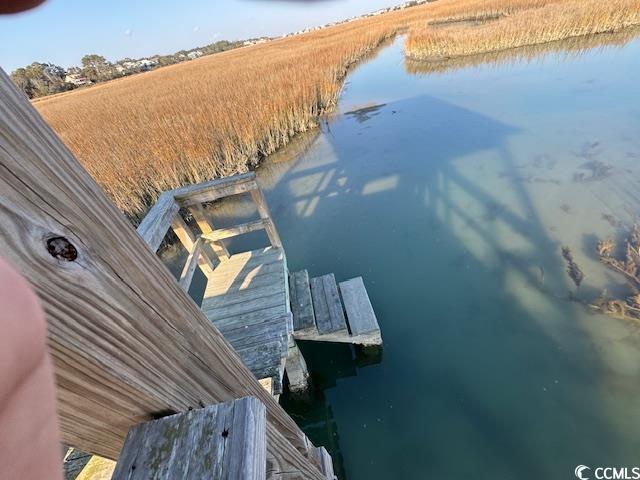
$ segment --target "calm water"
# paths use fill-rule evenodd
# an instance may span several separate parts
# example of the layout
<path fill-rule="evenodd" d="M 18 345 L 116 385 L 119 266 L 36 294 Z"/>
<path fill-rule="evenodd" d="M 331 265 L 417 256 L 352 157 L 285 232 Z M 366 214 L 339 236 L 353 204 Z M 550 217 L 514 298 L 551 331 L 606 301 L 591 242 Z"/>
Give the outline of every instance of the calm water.
<path fill-rule="evenodd" d="M 337 112 L 320 130 L 305 136 L 263 164 L 258 173 L 285 245 L 291 271 L 306 267 L 313 276 L 335 271 L 338 280 L 363 275 L 382 328 L 385 352 L 378 356 L 335 345 L 304 345 L 317 388 L 308 399 L 282 399 L 286 408 L 315 442 L 330 446 L 342 478 L 357 479 L 569 479 L 578 463 L 594 467 L 640 465 L 640 326 L 595 314 L 567 297 L 575 289 L 566 274 L 559 248 L 568 244 L 586 276 L 577 296 L 586 300 L 596 297 L 602 289 L 623 293 L 623 281 L 598 263 L 594 250 L 596 239 L 621 233 L 615 222 L 628 225 L 637 213 L 640 194 L 640 40 L 633 40 L 621 47 L 593 48 L 579 55 L 549 54 L 505 64 L 472 66 L 443 73 L 414 75 L 405 70 L 401 38 L 350 75 Z M 606 178 L 590 178 L 594 160 L 613 166 Z M 245 215 L 241 204 L 224 207 L 221 214 Z"/>

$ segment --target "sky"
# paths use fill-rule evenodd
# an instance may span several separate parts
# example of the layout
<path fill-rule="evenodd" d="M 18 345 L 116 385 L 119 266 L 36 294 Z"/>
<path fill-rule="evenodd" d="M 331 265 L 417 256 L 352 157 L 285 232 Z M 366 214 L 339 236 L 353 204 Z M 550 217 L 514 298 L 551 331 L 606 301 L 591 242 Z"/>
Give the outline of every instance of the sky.
<path fill-rule="evenodd" d="M 167 54 L 208 44 L 223 39 L 232 40 L 263 36 L 277 36 L 304 28 L 346 18 L 405 2 L 401 0 L 182 0 L 111 0 L 107 1 L 67 0 L 48 0 L 45 4 L 25 13 L 0 16 L 0 65 L 7 73 L 33 62 L 53 63 L 66 67 L 79 64 L 82 56 L 88 53 L 97 53 L 112 61 L 127 57 L 138 58 L 155 54 Z"/>

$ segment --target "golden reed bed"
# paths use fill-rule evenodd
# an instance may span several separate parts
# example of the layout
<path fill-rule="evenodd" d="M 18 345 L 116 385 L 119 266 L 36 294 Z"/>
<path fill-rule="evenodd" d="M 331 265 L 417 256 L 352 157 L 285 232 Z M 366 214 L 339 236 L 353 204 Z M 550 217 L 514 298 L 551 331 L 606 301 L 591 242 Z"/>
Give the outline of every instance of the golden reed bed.
<path fill-rule="evenodd" d="M 562 5 L 576 2 L 570 0 L 439 0 L 433 3 L 357 21 L 306 34 L 226 52 L 80 90 L 34 101 L 37 108 L 122 211 L 134 218 L 141 216 L 160 191 L 225 175 L 246 171 L 249 167 L 287 143 L 292 136 L 315 126 L 318 116 L 334 106 L 348 68 L 374 50 L 386 39 L 401 31 L 411 31 L 409 44 L 417 49 L 419 39 L 434 34 L 453 38 L 453 24 L 493 19 L 492 24 L 515 20 L 519 16 L 555 7 L 566 13 Z M 582 0 L 592 8 L 597 3 L 616 6 L 638 4 L 630 0 L 599 1 Z M 626 23 L 625 14 L 634 20 L 638 14 L 627 10 L 616 17 L 616 25 Z M 539 31 L 539 27 L 520 22 L 518 29 Z"/>
<path fill-rule="evenodd" d="M 581 36 L 617 31 L 640 24 L 640 0 L 551 0 L 538 2 L 530 8 L 504 15 L 497 13 L 483 18 L 472 14 L 459 17 L 457 22 L 440 23 L 436 22 L 426 26 L 414 28 L 410 31 L 405 47 L 406 57 L 416 60 L 436 61 L 545 43 Z"/>

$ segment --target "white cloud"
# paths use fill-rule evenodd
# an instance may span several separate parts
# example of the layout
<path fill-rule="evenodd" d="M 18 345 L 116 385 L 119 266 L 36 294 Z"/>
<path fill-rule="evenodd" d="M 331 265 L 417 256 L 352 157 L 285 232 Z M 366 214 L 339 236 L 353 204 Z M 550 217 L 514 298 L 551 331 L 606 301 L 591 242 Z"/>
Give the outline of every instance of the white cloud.
<path fill-rule="evenodd" d="M 131 36 L 132 34 L 132 30 L 129 28 L 128 28 L 124 31 L 124 35 L 127 36 Z"/>

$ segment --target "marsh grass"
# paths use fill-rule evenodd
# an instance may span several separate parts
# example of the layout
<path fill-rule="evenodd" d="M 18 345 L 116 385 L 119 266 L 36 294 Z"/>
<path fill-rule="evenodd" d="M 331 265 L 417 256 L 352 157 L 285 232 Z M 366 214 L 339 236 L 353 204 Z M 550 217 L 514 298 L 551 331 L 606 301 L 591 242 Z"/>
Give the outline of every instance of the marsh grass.
<path fill-rule="evenodd" d="M 381 24 L 364 26 L 346 26 L 335 31 L 282 40 L 232 51 L 100 85 L 73 93 L 33 102 L 36 107 L 111 197 L 119 208 L 133 218 L 141 216 L 160 191 L 244 171 L 285 144 L 294 134 L 313 128 L 319 115 L 332 108 L 335 103 L 348 68 L 394 33 L 394 29 Z"/>
<path fill-rule="evenodd" d="M 563 1 L 551 0 L 542 0 L 538 2 L 520 2 L 504 0 L 505 9 L 501 12 L 488 10 L 486 14 L 501 17 L 494 21 L 472 26 L 451 24 L 448 28 L 428 26 L 411 28 L 405 47 L 407 57 L 416 60 L 436 61 L 545 43 L 576 37 L 601 33 L 618 31 L 631 26 L 640 24 L 640 0 L 567 0 Z M 517 3 L 521 7 L 528 3 L 526 8 L 508 11 L 505 5 Z M 465 19 L 478 20 L 482 18 L 469 15 Z"/>
<path fill-rule="evenodd" d="M 295 135 L 315 127 L 320 116 L 333 108 L 338 98 L 345 75 L 350 68 L 399 32 L 411 31 L 410 42 L 433 30 L 429 23 L 440 23 L 437 34 L 447 39 L 453 29 L 466 30 L 461 26 L 441 26 L 447 23 L 492 21 L 473 28 L 474 32 L 512 21 L 519 15 L 567 3 L 560 0 L 440 0 L 429 4 L 352 22 L 305 34 L 229 51 L 36 101 L 34 105 L 123 212 L 135 220 L 141 217 L 160 191 L 221 176 L 243 172 L 284 145 Z M 637 18 L 626 9 L 618 14 L 609 13 L 617 27 Z M 615 6 L 636 4 L 630 0 L 614 0 Z M 518 23 L 518 29 L 532 30 L 531 24 Z M 593 30 L 587 26 L 578 31 Z"/>
<path fill-rule="evenodd" d="M 578 37 L 574 37 L 557 41 L 473 55 L 454 57 L 445 61 L 430 61 L 414 60 L 405 56 L 405 68 L 408 73 L 419 75 L 430 75 L 443 73 L 464 68 L 477 67 L 481 65 L 500 67 L 523 62 L 530 64 L 542 61 L 550 55 L 554 56 L 560 61 L 564 61 L 578 58 L 594 49 L 602 51 L 623 46 L 636 37 L 640 35 L 640 27 L 635 27 L 616 32 Z"/>

